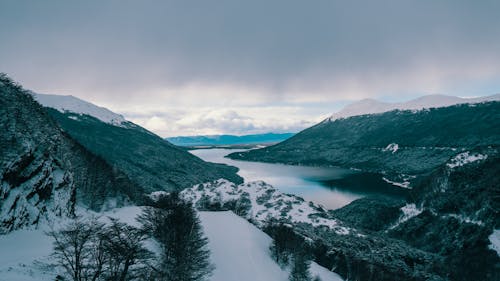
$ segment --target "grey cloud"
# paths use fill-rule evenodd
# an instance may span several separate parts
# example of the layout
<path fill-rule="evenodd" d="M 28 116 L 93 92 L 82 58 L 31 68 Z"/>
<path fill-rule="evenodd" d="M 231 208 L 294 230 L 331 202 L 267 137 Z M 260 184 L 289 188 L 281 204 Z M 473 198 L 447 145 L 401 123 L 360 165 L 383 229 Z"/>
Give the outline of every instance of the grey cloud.
<path fill-rule="evenodd" d="M 161 84 L 174 85 L 197 81 L 215 81 L 236 83 L 268 90 L 276 95 L 282 95 L 293 81 L 300 80 L 304 88 L 319 81 L 350 79 L 367 79 L 377 74 L 393 75 L 412 68 L 422 60 L 435 61 L 434 67 L 446 67 L 446 61 L 463 62 L 464 66 L 473 61 L 487 61 L 498 66 L 500 41 L 500 22 L 497 12 L 500 8 L 498 1 L 299 1 L 175 1 L 87 1 L 79 3 L 64 1 L 13 1 L 3 3 L 0 16 L 2 25 L 1 37 L 10 39 L 3 42 L 1 59 L 3 67 L 7 67 L 24 79 L 36 83 L 55 83 L 36 79 L 53 80 L 55 76 L 72 83 L 80 83 L 86 87 L 105 89 L 114 95 L 128 96 L 131 90 Z"/>
<path fill-rule="evenodd" d="M 400 100 L 422 94 L 437 93 L 460 95 L 484 95 L 497 93 L 500 86 L 500 1 L 489 0 L 479 1 L 446 0 L 440 1 L 408 1 L 394 0 L 372 1 L 180 1 L 49 1 L 1 1 L 0 6 L 0 71 L 6 72 L 27 87 L 39 92 L 71 94 L 111 108 L 116 111 L 142 113 L 150 117 L 161 111 L 172 110 L 170 119 L 185 111 L 195 112 L 195 106 L 229 109 L 234 106 L 263 106 L 269 104 L 295 104 L 308 107 L 310 103 L 329 103 L 349 99 L 387 97 Z M 322 109 L 313 119 L 332 110 Z"/>

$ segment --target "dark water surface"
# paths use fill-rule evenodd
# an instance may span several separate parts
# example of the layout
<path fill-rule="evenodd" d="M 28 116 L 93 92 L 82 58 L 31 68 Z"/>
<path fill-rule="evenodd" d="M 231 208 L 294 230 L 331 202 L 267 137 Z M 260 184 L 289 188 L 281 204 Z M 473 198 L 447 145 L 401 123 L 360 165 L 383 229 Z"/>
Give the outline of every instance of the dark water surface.
<path fill-rule="evenodd" d="M 333 167 L 316 167 L 294 166 L 289 165 L 242 161 L 233 160 L 223 157 L 230 153 L 244 151 L 246 150 L 222 149 L 199 149 L 190 151 L 193 154 L 206 161 L 217 163 L 224 163 L 229 165 L 238 167 L 240 169 L 238 173 L 246 182 L 258 180 L 262 180 L 278 188 L 281 192 L 293 194 L 303 197 L 303 198 L 320 204 L 329 209 L 336 209 L 348 204 L 354 200 L 362 197 L 375 195 L 380 196 L 402 197 L 406 195 L 407 190 L 387 183 L 378 174 L 358 172 L 353 170 Z"/>

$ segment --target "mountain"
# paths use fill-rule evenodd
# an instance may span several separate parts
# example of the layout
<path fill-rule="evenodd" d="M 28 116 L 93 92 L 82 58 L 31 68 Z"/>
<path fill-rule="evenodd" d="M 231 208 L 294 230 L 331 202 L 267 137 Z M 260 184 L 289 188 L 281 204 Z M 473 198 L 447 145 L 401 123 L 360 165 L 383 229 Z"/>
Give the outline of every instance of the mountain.
<path fill-rule="evenodd" d="M 196 184 L 221 178 L 236 182 L 242 182 L 241 178 L 236 174 L 237 168 L 225 165 L 206 162 L 139 126 L 123 119 L 120 115 L 115 114 L 108 110 L 70 96 L 60 96 L 62 101 L 58 102 L 58 96 L 47 96 L 40 94 L 36 94 L 36 98 L 45 106 L 48 113 L 66 133 L 87 149 L 122 171 L 136 184 L 148 192 L 161 190 L 172 191 L 190 187 Z"/>
<path fill-rule="evenodd" d="M 443 107 L 459 104 L 463 104 L 467 103 L 471 104 L 492 101 L 500 101 L 500 94 L 495 95 L 475 98 L 463 98 L 454 96 L 440 95 L 429 95 L 420 97 L 406 102 L 398 103 L 394 103 L 384 102 L 372 99 L 364 99 L 353 103 L 347 106 L 324 121 L 333 121 L 337 119 L 367 114 L 372 114 L 386 112 L 398 109 L 399 110 L 421 110 L 423 109 Z"/>
<path fill-rule="evenodd" d="M 300 165 L 337 166 L 359 169 L 384 174 L 387 181 L 407 188 L 414 177 L 430 172 L 461 151 L 472 149 L 479 146 L 494 146 L 500 144 L 500 102 L 487 102 L 474 104 L 463 104 L 417 111 L 405 110 L 398 110 L 377 114 L 355 116 L 327 122 L 322 122 L 297 134 L 284 142 L 265 148 L 229 154 L 229 158 L 252 161 L 273 162 Z"/>
<path fill-rule="evenodd" d="M 131 181 L 127 175 L 109 164 L 103 159 L 88 150 L 63 131 L 40 104 L 35 101 L 27 91 L 2 74 L 0 78 L 0 122 L 2 129 L 0 136 L 0 234 L 24 227 L 34 225 L 58 216 L 72 216 L 77 203 L 95 210 L 122 205 L 140 200 L 144 192 L 142 188 Z"/>
<path fill-rule="evenodd" d="M 235 135 L 215 135 L 193 136 L 187 136 L 171 137 L 166 139 L 175 145 L 184 146 L 207 146 L 230 145 L 260 144 L 266 144 L 277 143 L 285 140 L 289 138 L 295 134 L 293 133 L 268 133 L 264 134 L 257 134 L 237 136 Z"/>

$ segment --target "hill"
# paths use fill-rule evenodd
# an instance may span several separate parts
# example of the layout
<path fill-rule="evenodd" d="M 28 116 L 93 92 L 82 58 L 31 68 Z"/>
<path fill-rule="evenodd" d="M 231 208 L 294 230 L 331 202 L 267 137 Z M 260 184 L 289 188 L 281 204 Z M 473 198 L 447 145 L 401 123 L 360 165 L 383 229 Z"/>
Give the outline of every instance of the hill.
<path fill-rule="evenodd" d="M 2 129 L 0 136 L 0 177 L 1 181 L 0 198 L 0 234 L 19 228 L 38 224 L 55 216 L 72 216 L 77 203 L 95 210 L 100 210 L 104 208 L 123 205 L 129 202 L 138 202 L 144 192 L 141 186 L 136 185 L 122 172 L 109 164 L 100 157 L 87 150 L 59 127 L 40 104 L 33 100 L 30 94 L 5 76 L 0 75 L 0 122 Z"/>
<path fill-rule="evenodd" d="M 119 119 L 117 114 L 111 115 L 109 110 L 101 108 L 73 97 L 61 96 L 60 104 L 55 100 L 58 96 L 45 97 L 45 95 L 37 94 L 37 99 L 42 102 L 50 100 L 47 104 L 47 112 L 66 133 L 91 152 L 101 157 L 113 166 L 121 170 L 136 184 L 142 187 L 149 192 L 161 190 L 179 190 L 203 182 L 222 178 L 241 183 L 241 178 L 236 174 L 237 168 L 225 165 L 206 162 L 139 126 L 129 121 Z M 71 100 L 68 107 L 67 99 Z M 90 115 L 92 112 L 95 116 Z"/>
<path fill-rule="evenodd" d="M 401 186 L 408 186 L 409 180 L 416 176 L 428 173 L 461 151 L 481 146 L 500 145 L 500 101 L 474 104 L 463 104 L 447 107 L 426 109 L 418 111 L 404 110 L 397 110 L 384 113 L 357 116 L 320 123 L 297 134 L 284 142 L 265 148 L 230 154 L 229 158 L 252 161 L 275 162 L 298 165 L 339 166 L 386 174 L 386 180 L 398 182 Z"/>

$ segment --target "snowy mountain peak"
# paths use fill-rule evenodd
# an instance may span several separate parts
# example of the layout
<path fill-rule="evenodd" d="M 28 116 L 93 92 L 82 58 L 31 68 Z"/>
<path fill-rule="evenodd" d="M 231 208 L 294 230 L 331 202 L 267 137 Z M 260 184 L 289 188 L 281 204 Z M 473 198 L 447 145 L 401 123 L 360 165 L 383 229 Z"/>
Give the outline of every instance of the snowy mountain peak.
<path fill-rule="evenodd" d="M 123 122 L 126 122 L 125 118 L 121 115 L 115 113 L 103 107 L 100 107 L 93 104 L 70 95 L 55 95 L 32 93 L 33 98 L 44 106 L 53 108 L 61 112 L 71 112 L 79 114 L 84 114 L 89 115 L 98 119 L 106 123 L 111 124 L 117 126 L 121 126 Z"/>
<path fill-rule="evenodd" d="M 398 109 L 399 110 L 419 110 L 427 108 L 445 107 L 458 104 L 469 103 L 477 103 L 500 100 L 500 94 L 495 95 L 475 98 L 465 98 L 443 95 L 427 95 L 406 102 L 396 103 L 383 102 L 373 99 L 364 99 L 345 106 L 341 111 L 335 113 L 325 121 L 333 121 L 337 119 L 360 115 L 381 113 Z"/>

